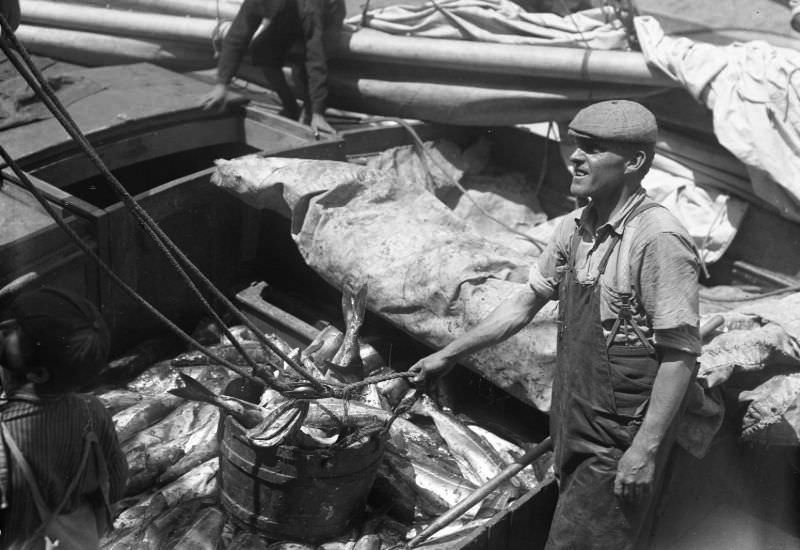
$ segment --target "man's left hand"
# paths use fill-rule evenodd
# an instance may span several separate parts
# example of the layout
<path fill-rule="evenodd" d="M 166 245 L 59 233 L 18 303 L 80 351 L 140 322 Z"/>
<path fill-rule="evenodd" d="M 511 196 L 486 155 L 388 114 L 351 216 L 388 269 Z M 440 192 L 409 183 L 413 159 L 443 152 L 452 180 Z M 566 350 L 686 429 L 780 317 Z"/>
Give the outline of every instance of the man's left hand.
<path fill-rule="evenodd" d="M 322 114 L 318 113 L 313 113 L 311 118 L 310 125 L 313 131 L 316 138 L 319 139 L 321 134 L 325 134 L 332 135 L 336 133 L 335 129 L 330 125 Z"/>
<path fill-rule="evenodd" d="M 655 476 L 655 464 L 656 452 L 643 449 L 633 445 L 623 454 L 618 463 L 618 468 L 614 484 L 614 491 L 616 496 L 624 499 L 629 502 L 634 503 L 639 501 L 652 490 Z"/>

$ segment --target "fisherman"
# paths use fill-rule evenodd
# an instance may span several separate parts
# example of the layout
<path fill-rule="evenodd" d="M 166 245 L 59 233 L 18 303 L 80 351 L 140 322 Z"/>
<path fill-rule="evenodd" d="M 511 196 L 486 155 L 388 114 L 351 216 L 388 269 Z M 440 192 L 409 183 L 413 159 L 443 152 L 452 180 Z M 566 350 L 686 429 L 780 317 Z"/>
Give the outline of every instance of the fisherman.
<path fill-rule="evenodd" d="M 651 165 L 658 128 L 653 113 L 634 101 L 613 100 L 593 104 L 578 112 L 568 127 L 577 147 L 569 159 L 573 168 L 570 194 L 587 203 L 563 219 L 547 246 L 530 270 L 528 286 L 503 302 L 482 322 L 410 368 L 416 382 L 445 373 L 459 358 L 506 339 L 526 325 L 549 299 L 559 298 L 559 332 L 550 421 L 559 494 L 546 548 L 550 549 L 616 549 L 646 548 L 666 460 L 674 439 L 672 435 L 688 386 L 696 374 L 696 357 L 700 351 L 698 299 L 698 261 L 690 238 L 681 223 L 665 208 L 648 199 L 640 183 Z"/>
<path fill-rule="evenodd" d="M 296 99 L 285 78 L 282 69 L 291 46 L 298 40 L 302 43 L 304 65 L 301 70 L 304 98 L 303 123 L 311 126 L 317 138 L 321 132 L 332 134 L 336 132 L 325 119 L 324 114 L 328 92 L 327 79 L 327 61 L 323 38 L 323 31 L 341 26 L 345 12 L 343 0 L 244 0 L 224 38 L 218 64 L 218 82 L 214 88 L 203 100 L 204 108 L 224 106 L 229 100 L 229 85 L 257 29 L 264 21 L 264 28 L 253 41 L 252 52 L 254 63 L 261 66 L 269 87 L 277 93 L 282 103 L 282 115 L 297 121 L 301 115 Z"/>
<path fill-rule="evenodd" d="M 3 443 L 0 453 L 0 547 L 5 549 L 52 548 L 54 544 L 61 550 L 98 548 L 100 536 L 111 526 L 110 505 L 123 496 L 128 469 L 110 415 L 96 397 L 76 392 L 94 379 L 105 363 L 109 349 L 109 331 L 99 312 L 90 302 L 70 292 L 46 287 L 20 294 L 9 307 L 0 324 L 0 378 L 4 389 L 0 400 L 0 433 Z"/>

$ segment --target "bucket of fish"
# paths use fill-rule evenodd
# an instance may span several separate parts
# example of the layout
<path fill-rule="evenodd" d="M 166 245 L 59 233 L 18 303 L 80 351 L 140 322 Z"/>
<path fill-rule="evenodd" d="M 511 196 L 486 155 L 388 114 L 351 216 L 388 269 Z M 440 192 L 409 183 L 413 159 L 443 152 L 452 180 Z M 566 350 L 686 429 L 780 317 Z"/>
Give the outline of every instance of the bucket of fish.
<path fill-rule="evenodd" d="M 323 411 L 317 403 L 305 401 L 302 421 L 282 433 L 282 443 L 265 445 L 263 436 L 258 427 L 248 429 L 231 414 L 223 414 L 220 423 L 220 492 L 222 505 L 237 522 L 270 538 L 318 542 L 328 540 L 344 533 L 362 514 L 384 452 L 386 436 L 377 424 L 352 426 L 329 411 Z M 230 384 L 224 394 L 255 403 L 258 398 L 251 382 L 240 380 Z M 287 407 L 285 415 L 295 418 Z"/>

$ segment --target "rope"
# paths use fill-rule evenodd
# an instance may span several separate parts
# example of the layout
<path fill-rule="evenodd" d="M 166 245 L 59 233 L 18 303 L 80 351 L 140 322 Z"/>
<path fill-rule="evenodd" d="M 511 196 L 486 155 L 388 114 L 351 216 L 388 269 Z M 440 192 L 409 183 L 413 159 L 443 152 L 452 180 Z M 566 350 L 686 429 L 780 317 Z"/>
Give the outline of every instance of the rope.
<path fill-rule="evenodd" d="M 318 391 L 325 394 L 328 389 L 309 372 L 266 338 L 250 319 L 246 316 L 222 293 L 205 276 L 179 249 L 135 200 L 105 165 L 64 107 L 15 35 L 5 18 L 0 15 L 0 26 L 3 36 L 0 40 L 0 47 L 15 67 L 73 139 L 77 141 L 85 153 L 106 179 L 123 202 L 134 215 L 138 223 L 154 241 L 170 263 L 184 280 L 206 309 L 210 313 L 237 350 L 254 370 L 260 368 L 234 338 L 225 324 L 191 279 L 178 260 L 230 311 L 255 334 L 260 343 L 272 351 L 288 364 L 290 368 L 307 380 Z M 23 66 L 13 54 L 6 40 L 18 51 L 27 67 Z"/>

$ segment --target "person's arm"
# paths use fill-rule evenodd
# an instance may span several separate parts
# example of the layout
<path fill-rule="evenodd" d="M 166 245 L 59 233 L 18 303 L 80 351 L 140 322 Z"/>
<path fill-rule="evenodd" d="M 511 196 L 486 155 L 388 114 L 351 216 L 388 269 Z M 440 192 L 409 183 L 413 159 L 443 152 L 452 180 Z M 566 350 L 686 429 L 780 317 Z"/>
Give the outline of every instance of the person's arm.
<path fill-rule="evenodd" d="M 440 376 L 449 370 L 459 358 L 507 339 L 528 324 L 549 299 L 541 296 L 529 288 L 527 288 L 506 299 L 487 317 L 474 327 L 458 337 L 443 348 L 421 359 L 410 368 L 409 372 L 415 373 L 412 382 L 422 382 L 429 376 Z"/>
<path fill-rule="evenodd" d="M 229 86 L 249 46 L 250 41 L 264 18 L 264 12 L 261 8 L 258 0 L 244 0 L 238 12 L 225 35 L 217 66 L 217 82 L 213 89 L 202 100 L 203 108 L 208 109 L 214 107 L 224 107 L 228 100 Z"/>
<path fill-rule="evenodd" d="M 632 501 L 639 499 L 645 492 L 649 491 L 655 479 L 655 471 L 656 459 L 664 444 L 667 433 L 680 408 L 689 385 L 695 374 L 696 356 L 687 352 L 668 348 L 662 348 L 662 360 L 654 382 L 649 405 L 641 426 L 628 450 L 623 454 L 619 462 L 614 488 L 616 495 Z"/>

